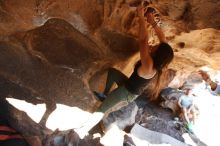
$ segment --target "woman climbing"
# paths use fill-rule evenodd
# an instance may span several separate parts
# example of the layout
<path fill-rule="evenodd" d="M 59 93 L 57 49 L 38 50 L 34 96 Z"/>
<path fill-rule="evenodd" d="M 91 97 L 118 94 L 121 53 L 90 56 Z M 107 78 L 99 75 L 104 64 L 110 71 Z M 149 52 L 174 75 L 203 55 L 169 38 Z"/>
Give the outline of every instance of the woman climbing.
<path fill-rule="evenodd" d="M 115 69 L 109 69 L 105 90 L 102 94 L 95 92 L 96 95 L 104 99 L 100 107 L 94 112 L 86 125 L 81 128 L 75 130 L 81 138 L 85 136 L 89 130 L 95 126 L 98 122 L 102 120 L 103 117 L 108 115 L 109 113 L 117 110 L 131 102 L 135 100 L 137 96 L 141 94 L 148 85 L 152 79 L 156 78 L 157 80 L 153 90 L 151 90 L 152 100 L 156 98 L 159 93 L 159 89 L 160 77 L 164 70 L 172 60 L 174 55 L 172 48 L 167 44 L 164 33 L 162 31 L 155 21 L 153 13 L 150 12 L 144 13 L 144 8 L 142 5 L 137 7 L 137 12 L 139 19 L 139 38 L 140 60 L 136 64 L 132 75 L 128 78 L 119 71 Z M 145 16 L 147 17 L 147 21 L 154 29 L 160 41 L 159 45 L 152 47 L 148 44 L 148 34 L 146 28 Z M 114 82 L 118 84 L 117 88 L 110 92 L 109 92 Z"/>

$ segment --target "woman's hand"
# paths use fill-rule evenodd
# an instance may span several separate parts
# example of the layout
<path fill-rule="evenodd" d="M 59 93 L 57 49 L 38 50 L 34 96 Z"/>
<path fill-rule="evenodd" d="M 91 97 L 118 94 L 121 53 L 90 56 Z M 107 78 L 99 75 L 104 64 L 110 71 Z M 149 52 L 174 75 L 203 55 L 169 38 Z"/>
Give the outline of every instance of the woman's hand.
<path fill-rule="evenodd" d="M 199 73 L 204 81 L 208 82 L 210 79 L 209 75 L 204 71 L 201 70 L 197 73 Z"/>
<path fill-rule="evenodd" d="M 152 13 L 148 13 L 147 16 L 147 22 L 151 24 L 152 25 L 154 25 L 156 23 L 154 19 L 154 14 Z"/>

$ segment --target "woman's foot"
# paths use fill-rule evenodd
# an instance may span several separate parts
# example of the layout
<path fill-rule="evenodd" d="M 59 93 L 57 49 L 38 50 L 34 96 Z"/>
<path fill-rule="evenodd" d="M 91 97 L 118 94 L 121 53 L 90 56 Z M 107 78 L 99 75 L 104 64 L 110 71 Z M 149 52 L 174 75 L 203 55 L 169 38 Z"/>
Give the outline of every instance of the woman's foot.
<path fill-rule="evenodd" d="M 103 102 L 107 96 L 103 93 L 98 93 L 100 92 L 93 91 L 93 93 L 97 98 L 99 101 Z"/>

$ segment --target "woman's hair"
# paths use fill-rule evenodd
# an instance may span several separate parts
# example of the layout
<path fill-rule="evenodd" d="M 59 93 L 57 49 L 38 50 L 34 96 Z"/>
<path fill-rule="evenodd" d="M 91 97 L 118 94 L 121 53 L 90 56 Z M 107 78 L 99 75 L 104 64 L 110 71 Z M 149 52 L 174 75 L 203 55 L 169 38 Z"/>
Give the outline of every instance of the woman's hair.
<path fill-rule="evenodd" d="M 158 70 L 157 71 L 157 75 L 153 81 L 152 82 L 153 85 L 151 85 L 150 90 L 150 92 L 148 91 L 151 100 L 156 100 L 159 95 L 159 93 L 161 89 L 161 80 L 165 80 L 163 79 L 162 78 L 163 68 L 167 66 L 173 59 L 174 55 L 173 51 L 170 45 L 166 43 L 160 43 L 158 47 L 155 51 L 152 56 L 154 69 Z"/>
<path fill-rule="evenodd" d="M 173 51 L 170 45 L 166 43 L 160 43 L 158 47 L 155 51 L 152 56 L 154 68 L 158 71 L 160 71 L 161 70 L 171 62 L 174 56 L 174 55 Z"/>

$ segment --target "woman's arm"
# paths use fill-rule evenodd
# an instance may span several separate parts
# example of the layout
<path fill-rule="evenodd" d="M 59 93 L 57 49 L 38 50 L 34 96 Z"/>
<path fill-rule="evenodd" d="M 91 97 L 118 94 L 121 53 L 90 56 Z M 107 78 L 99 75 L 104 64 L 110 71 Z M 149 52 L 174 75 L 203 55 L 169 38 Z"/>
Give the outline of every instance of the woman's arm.
<path fill-rule="evenodd" d="M 209 82 L 208 82 L 210 86 L 212 91 L 215 91 L 217 87 L 217 83 L 216 83 L 212 81 L 211 81 Z"/>
<path fill-rule="evenodd" d="M 148 13 L 150 14 L 147 14 L 147 21 L 151 24 L 155 31 L 161 43 L 162 42 L 167 42 L 166 39 L 166 38 L 163 32 L 159 26 L 157 24 L 154 19 L 154 15 L 152 13 Z"/>
<path fill-rule="evenodd" d="M 146 24 L 144 16 L 144 8 L 143 6 L 139 6 L 137 9 L 138 14 L 139 18 L 139 46 L 140 52 L 141 64 L 142 64 L 140 68 L 138 70 L 138 74 L 141 76 L 148 76 L 152 75 L 153 69 L 153 61 L 150 54 L 150 47 L 148 43 L 148 35 L 146 29 Z"/>
<path fill-rule="evenodd" d="M 182 100 L 181 97 L 178 99 L 178 104 L 180 108 L 182 108 L 181 101 Z"/>
<path fill-rule="evenodd" d="M 204 71 L 200 70 L 199 73 L 204 81 L 208 83 L 210 86 L 212 91 L 216 90 L 217 87 L 217 83 L 213 82 L 208 74 Z"/>
<path fill-rule="evenodd" d="M 184 108 L 182 109 L 184 116 L 184 117 L 188 124 L 189 122 L 190 124 L 190 121 L 188 117 L 188 112 L 186 108 Z"/>

